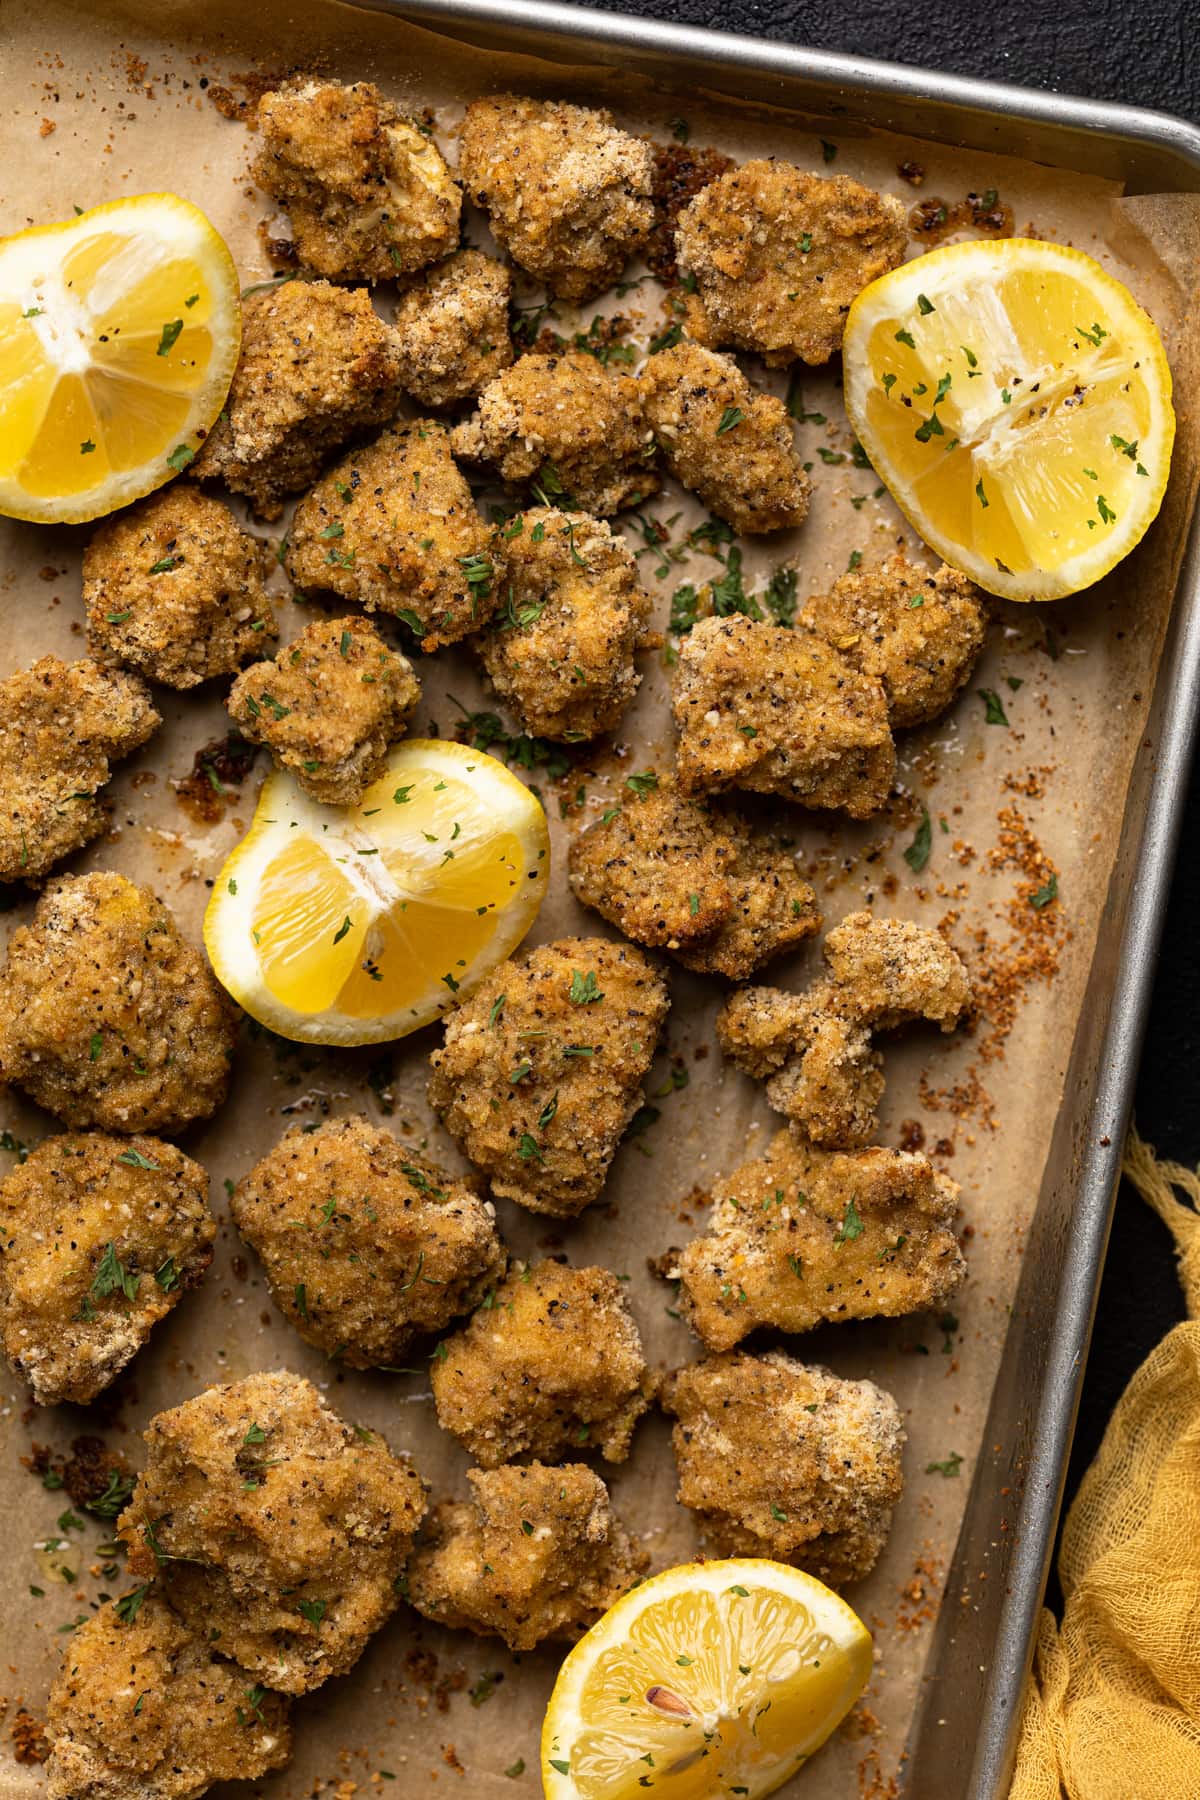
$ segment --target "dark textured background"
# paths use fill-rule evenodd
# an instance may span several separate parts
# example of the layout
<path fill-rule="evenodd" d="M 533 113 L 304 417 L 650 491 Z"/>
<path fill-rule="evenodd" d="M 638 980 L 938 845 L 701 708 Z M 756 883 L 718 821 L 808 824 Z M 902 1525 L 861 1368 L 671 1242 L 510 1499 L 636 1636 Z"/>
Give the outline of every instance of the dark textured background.
<path fill-rule="evenodd" d="M 813 46 L 1157 108 L 1195 118 L 1200 111 L 1200 38 L 1194 0 L 1014 0 L 973 0 L 856 0 L 852 7 L 786 0 L 606 0 L 611 9 Z M 1200 969 L 1196 925 L 1200 903 L 1200 782 L 1193 783 L 1134 1106 L 1140 1130 L 1162 1153 L 1192 1164 L 1200 1160 L 1200 1063 L 1197 1058 Z M 1126 1184 L 1118 1201 L 1068 1481 L 1070 1493 L 1095 1452 L 1113 1404 L 1144 1355 L 1184 1313 L 1168 1233 Z"/>

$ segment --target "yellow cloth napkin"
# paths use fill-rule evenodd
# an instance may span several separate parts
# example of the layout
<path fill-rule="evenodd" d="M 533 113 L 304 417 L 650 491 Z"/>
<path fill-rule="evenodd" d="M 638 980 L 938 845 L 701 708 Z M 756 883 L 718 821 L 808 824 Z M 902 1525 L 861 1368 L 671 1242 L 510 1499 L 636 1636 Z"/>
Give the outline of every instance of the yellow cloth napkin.
<path fill-rule="evenodd" d="M 1116 1407 L 1097 1456 L 1084 1478 L 1066 1521 L 1058 1565 L 1065 1606 L 1061 1625 L 1045 1609 L 1040 1616 L 1011 1800 L 1200 1800 L 1200 1173 L 1163 1161 L 1131 1129 L 1123 1171 L 1175 1237 L 1189 1319 L 1169 1332 L 1136 1372 Z"/>

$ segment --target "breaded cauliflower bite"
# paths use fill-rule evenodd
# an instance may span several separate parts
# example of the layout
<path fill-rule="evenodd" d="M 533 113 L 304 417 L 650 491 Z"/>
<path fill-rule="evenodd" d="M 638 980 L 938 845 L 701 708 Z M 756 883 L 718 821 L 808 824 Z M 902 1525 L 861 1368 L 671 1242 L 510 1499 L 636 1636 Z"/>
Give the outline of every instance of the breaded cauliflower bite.
<path fill-rule="evenodd" d="M 459 175 L 474 201 L 486 212 L 495 238 L 518 265 L 540 279 L 551 293 L 576 304 L 601 292 L 615 281 L 630 256 L 644 244 L 653 221 L 653 154 L 650 144 L 619 129 L 608 111 L 502 93 L 474 100 L 467 108 L 460 132 Z"/>
<path fill-rule="evenodd" d="M 569 852 L 569 880 L 575 896 L 639 944 L 670 949 L 688 968 L 741 980 L 772 958 L 812 935 L 821 925 L 814 892 L 798 871 L 794 852 L 783 847 L 774 832 L 684 796 L 670 777 L 660 777 L 653 788 L 608 809 L 573 840 Z"/>
<path fill-rule="evenodd" d="M 604 1482 L 582 1463 L 552 1467 L 538 1463 L 467 1472 L 474 1498 L 468 1503 L 444 1503 L 433 1510 L 426 1542 L 418 1547 L 408 1567 L 408 1598 L 418 1611 L 441 1625 L 502 1638 L 514 1653 L 531 1650 L 544 1641 L 575 1641 L 646 1569 L 650 1560 L 614 1513 Z"/>
<path fill-rule="evenodd" d="M 366 289 L 340 289 L 326 282 L 288 279 L 264 292 L 251 294 L 244 304 L 241 353 L 225 406 L 190 471 L 198 479 L 220 478 L 234 492 L 248 496 L 257 515 L 270 521 L 281 516 L 283 499 L 311 485 L 325 460 L 355 433 L 383 423 L 398 410 L 400 359 L 393 332 L 375 313 Z"/>
<path fill-rule="evenodd" d="M 973 1001 L 969 977 L 957 953 L 938 931 L 900 920 L 881 920 L 864 910 L 847 916 L 826 938 L 824 952 L 830 972 L 801 995 L 765 987 L 747 987 L 732 995 L 717 1019 L 717 1035 L 724 1053 L 747 1074 L 767 1081 L 767 1098 L 815 1143 L 826 1148 L 851 1148 L 866 1144 L 878 1129 L 877 1109 L 884 1087 L 881 1056 L 872 1044 L 872 1034 L 924 1020 L 950 1033 L 961 1021 Z"/>
<path fill-rule="evenodd" d="M 89 659 L 69 664 L 51 655 L 0 682 L 0 882 L 38 882 L 61 860 L 102 833 L 109 819 L 98 794 L 110 779 L 111 765 L 146 743 L 161 721 L 143 682 L 135 676 L 101 669 Z"/>
<path fill-rule="evenodd" d="M 183 1623 L 156 1589 L 139 1587 L 103 1606 L 74 1631 L 65 1645 L 62 1666 L 50 1690 L 46 1726 L 50 1755 L 46 1771 L 48 1800 L 197 1800 L 216 1782 L 257 1779 L 288 1764 L 292 1746 L 288 1701 L 262 1684 Z"/>
<path fill-rule="evenodd" d="M 389 102 L 371 82 L 343 84 L 300 75 L 261 97 L 257 108 L 261 149 L 252 166 L 253 179 L 287 211 L 300 262 L 320 275 L 337 280 L 388 281 L 421 268 L 454 250 L 459 238 L 461 192 L 431 136 Z"/>
<path fill-rule="evenodd" d="M 240 529 L 228 507 L 189 484 L 175 483 L 104 522 L 89 543 L 83 556 L 83 592 L 90 650 L 102 662 L 127 667 L 171 688 L 188 689 L 213 677 L 232 674 L 278 630 L 264 581 L 274 561 L 270 546 Z"/>
<path fill-rule="evenodd" d="M 497 692 L 512 706 L 527 732 L 556 740 L 579 741 L 615 728 L 641 683 L 634 659 L 649 622 L 651 603 L 638 578 L 637 565 L 627 545 L 604 521 L 540 507 L 514 517 L 499 533 L 506 569 L 500 608 L 478 645 L 484 665 Z"/>
<path fill-rule="evenodd" d="M 416 1341 L 443 1330 L 458 1316 L 473 1309 L 503 1275 L 507 1259 L 497 1233 L 493 1210 L 465 1185 L 362 1116 L 323 1123 L 315 1132 L 294 1127 L 235 1188 L 229 1207 L 238 1230 L 259 1256 L 275 1303 L 304 1339 L 348 1367 L 396 1366 Z"/>
<path fill-rule="evenodd" d="M 46 888 L 30 924 L 14 931 L 0 978 L 0 1076 L 74 1128 L 95 1127 L 114 1132 L 178 1132 L 194 1121 L 210 1117 L 225 1098 L 240 1013 L 217 982 L 202 954 L 183 938 L 169 910 L 148 890 L 111 871 L 59 878 Z"/>
<path fill-rule="evenodd" d="M 400 358 L 400 383 L 422 405 L 441 408 L 474 396 L 514 361 L 509 322 L 510 272 L 502 263 L 478 250 L 467 247 L 428 270 L 398 298 L 393 321 Z"/>
<path fill-rule="evenodd" d="M 12 1367 L 25 1378 L 39 1404 L 87 1403 L 108 1386 L 148 1339 L 152 1328 L 203 1275 L 212 1258 L 215 1225 L 207 1206 L 208 1178 L 203 1168 L 176 1148 L 153 1137 L 87 1133 L 45 1138 L 0 1186 L 0 1341 Z"/>
<path fill-rule="evenodd" d="M 354 1666 L 370 1635 L 388 1619 L 399 1601 L 397 1583 L 425 1508 L 424 1485 L 410 1466 L 393 1456 L 379 1434 L 350 1426 L 326 1404 L 311 1382 L 279 1370 L 216 1387 L 152 1418 L 146 1431 L 147 1463 L 118 1525 L 131 1575 L 152 1581 L 156 1575 L 175 1610 L 194 1631 L 221 1644 L 222 1652 L 287 1694 L 305 1693 Z"/>
<path fill-rule="evenodd" d="M 844 176 L 819 178 L 779 159 L 753 159 L 708 184 L 678 217 L 676 246 L 679 268 L 694 278 L 707 324 L 707 341 L 759 352 L 770 366 L 784 366 L 798 359 L 810 365 L 824 364 L 841 346 L 846 313 L 859 291 L 903 261 L 907 238 L 904 204 Z"/>
<path fill-rule="evenodd" d="M 812 633 L 736 615 L 701 619 L 683 639 L 673 679 L 672 708 L 678 735 L 676 757 L 678 781 L 685 793 L 719 792 L 730 787 L 780 795 L 806 808 L 843 810 L 854 819 L 868 818 L 886 803 L 896 764 L 884 690 L 874 678 L 859 671 L 837 650 Z"/>
<path fill-rule="evenodd" d="M 988 617 L 982 595 L 968 578 L 943 563 L 934 573 L 897 552 L 878 566 L 842 576 L 827 594 L 810 597 L 798 614 L 798 623 L 835 646 L 856 668 L 878 680 L 884 688 L 893 728 L 909 728 L 928 722 L 944 712 L 968 680 L 984 644 Z"/>
<path fill-rule="evenodd" d="M 653 436 L 643 413 L 641 388 L 633 377 L 612 371 L 593 356 L 580 352 L 526 354 L 487 386 L 479 397 L 477 413 L 453 429 L 453 452 L 465 460 L 493 465 L 506 482 L 534 487 L 548 502 L 608 517 L 651 496 L 660 487 Z"/>
<path fill-rule="evenodd" d="M 678 1499 L 693 1511 L 720 1555 L 772 1558 L 803 1569 L 835 1587 L 863 1578 L 874 1566 L 888 1538 L 893 1509 L 903 1489 L 902 1450 L 905 1439 L 899 1408 L 892 1396 L 868 1380 L 842 1380 L 820 1365 L 807 1365 L 779 1351 L 759 1356 L 738 1352 L 708 1358 L 668 1374 L 660 1397 L 664 1410 L 675 1417 L 672 1439 L 679 1476 Z"/>
<path fill-rule="evenodd" d="M 742 534 L 769 533 L 800 525 L 807 515 L 811 485 L 795 442 L 794 427 L 781 400 L 754 388 L 732 358 L 686 341 L 649 357 L 639 377 L 646 415 L 672 475 L 710 510 Z"/>
<path fill-rule="evenodd" d="M 408 658 L 389 648 L 371 624 L 355 615 L 310 623 L 271 661 L 254 664 L 237 679 L 228 698 L 229 712 L 243 735 L 251 742 L 267 745 L 279 766 L 288 770 L 312 798 L 328 804 L 355 805 L 382 768 L 390 744 L 400 737 L 421 693 Z"/>
<path fill-rule="evenodd" d="M 680 1281 L 679 1309 L 708 1348 L 729 1350 L 759 1326 L 798 1334 L 826 1321 L 898 1316 L 939 1305 L 958 1283 L 966 1267 L 952 1228 L 960 1190 L 921 1154 L 874 1148 L 847 1153 L 819 1151 L 786 1129 L 778 1132 L 762 1157 L 744 1164 L 712 1188 L 712 1215 L 706 1232 L 663 1260 L 667 1276 Z"/>
<path fill-rule="evenodd" d="M 642 1088 L 669 1005 L 666 983 L 642 951 L 601 939 L 565 939 L 537 948 L 524 959 L 502 962 L 446 1020 L 444 1046 L 431 1054 L 430 1103 L 472 1163 L 487 1175 L 494 1193 L 560 1219 L 574 1217 L 599 1196 L 623 1132 L 645 1098 Z"/>
<path fill-rule="evenodd" d="M 586 1445 L 612 1463 L 626 1459 L 635 1425 L 649 1405 L 653 1387 L 638 1331 L 617 1277 L 599 1267 L 572 1268 L 551 1260 L 513 1268 L 490 1302 L 478 1309 L 465 1329 L 444 1341 L 431 1365 L 431 1380 L 438 1421 L 487 1470 L 525 1456 L 551 1462 Z"/>
<path fill-rule="evenodd" d="M 451 455 L 449 434 L 443 424 L 419 419 L 384 431 L 374 442 L 345 456 L 302 500 L 294 516 L 285 557 L 288 573 L 299 588 L 325 591 L 401 618 L 428 652 L 455 641 L 484 624 L 497 605 L 503 568 L 488 528 L 475 507 L 469 488 Z"/>

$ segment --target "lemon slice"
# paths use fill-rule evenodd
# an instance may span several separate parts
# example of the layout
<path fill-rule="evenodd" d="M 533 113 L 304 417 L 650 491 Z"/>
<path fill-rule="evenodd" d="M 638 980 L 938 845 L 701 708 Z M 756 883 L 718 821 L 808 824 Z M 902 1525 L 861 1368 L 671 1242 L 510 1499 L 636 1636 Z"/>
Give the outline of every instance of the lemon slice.
<path fill-rule="evenodd" d="M 1029 238 L 950 245 L 913 260 L 866 287 L 850 307 L 843 346 L 845 398 L 850 421 L 874 467 L 916 530 L 943 558 L 995 594 L 1018 600 L 1054 599 L 1094 584 L 1136 545 L 1159 510 L 1168 477 L 1174 432 L 1170 372 L 1157 328 L 1126 288 L 1080 250 Z"/>
<path fill-rule="evenodd" d="M 535 919 L 548 884 L 549 844 L 545 815 L 538 800 L 501 762 L 452 741 L 408 740 L 392 749 L 385 771 L 354 808 L 327 807 L 307 797 L 288 773 L 276 770 L 265 781 L 250 829 L 223 866 L 205 915 L 204 940 L 217 977 L 250 1016 L 287 1038 L 319 1044 L 356 1044 L 396 1039 L 428 1023 L 470 990 L 516 947 Z"/>
<path fill-rule="evenodd" d="M 872 1665 L 872 1638 L 851 1608 L 815 1578 L 775 1561 L 742 1558 L 678 1565 L 636 1587 L 618 1601 L 570 1652 L 559 1673 L 546 1716 L 540 1750 L 547 1800 L 642 1800 L 648 1786 L 669 1800 L 702 1800 L 729 1795 L 756 1797 L 771 1793 L 813 1754 L 841 1721 L 866 1684 Z"/>
<path fill-rule="evenodd" d="M 96 518 L 163 484 L 189 462 L 224 402 L 240 349 L 241 318 L 237 272 L 223 239 L 199 209 L 175 194 L 139 195 L 104 204 L 66 221 L 30 229 L 0 241 L 0 513 L 24 519 L 62 523 Z"/>

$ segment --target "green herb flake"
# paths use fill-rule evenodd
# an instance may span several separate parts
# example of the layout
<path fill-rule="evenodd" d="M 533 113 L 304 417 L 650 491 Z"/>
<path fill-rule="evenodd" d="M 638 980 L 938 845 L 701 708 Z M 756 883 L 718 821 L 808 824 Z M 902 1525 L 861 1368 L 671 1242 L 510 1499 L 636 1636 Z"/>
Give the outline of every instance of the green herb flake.
<path fill-rule="evenodd" d="M 929 862 L 932 840 L 931 820 L 927 807 L 922 806 L 922 816 L 911 842 L 903 852 L 904 860 L 914 873 L 922 872 Z"/>
<path fill-rule="evenodd" d="M 1000 696 L 992 689 L 981 688 L 977 690 L 978 696 L 985 702 L 985 722 L 990 725 L 1008 726 L 1009 722 Z"/>

